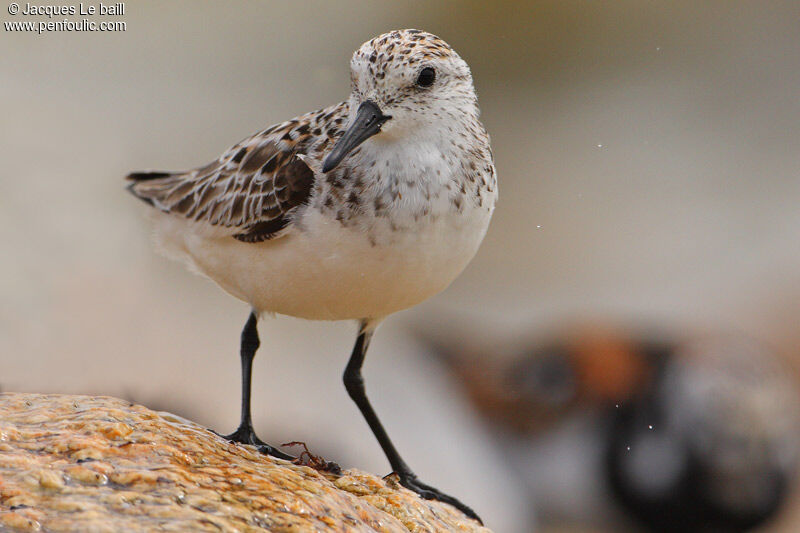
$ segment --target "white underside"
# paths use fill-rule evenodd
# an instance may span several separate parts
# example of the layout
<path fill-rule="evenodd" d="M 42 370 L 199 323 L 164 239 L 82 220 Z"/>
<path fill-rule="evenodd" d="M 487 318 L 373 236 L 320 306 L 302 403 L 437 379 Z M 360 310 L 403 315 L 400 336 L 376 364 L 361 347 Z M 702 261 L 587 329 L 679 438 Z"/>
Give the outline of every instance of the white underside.
<path fill-rule="evenodd" d="M 317 320 L 377 319 L 417 304 L 445 289 L 462 271 L 475 254 L 488 226 L 491 212 L 483 208 L 459 214 L 454 212 L 420 225 L 412 231 L 394 233 L 389 244 L 372 245 L 367 235 L 355 228 L 348 228 L 309 209 L 302 218 L 302 230 L 293 228 L 283 237 L 260 243 L 244 243 L 203 225 L 161 213 L 156 214 L 156 235 L 162 249 L 169 255 L 181 258 L 192 268 L 213 280 L 229 293 L 250 304 L 255 310 Z"/>

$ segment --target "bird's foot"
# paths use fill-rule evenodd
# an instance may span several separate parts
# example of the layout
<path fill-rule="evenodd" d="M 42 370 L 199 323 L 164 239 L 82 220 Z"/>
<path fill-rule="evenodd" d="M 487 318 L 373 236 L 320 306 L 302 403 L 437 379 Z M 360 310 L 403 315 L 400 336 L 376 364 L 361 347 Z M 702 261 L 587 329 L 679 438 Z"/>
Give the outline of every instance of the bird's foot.
<path fill-rule="evenodd" d="M 242 424 L 232 433 L 228 435 L 219 435 L 231 442 L 255 446 L 259 452 L 273 457 L 290 461 L 294 461 L 295 457 L 285 453 L 279 449 L 264 442 L 256 435 L 252 425 L 246 424 Z"/>
<path fill-rule="evenodd" d="M 400 473 L 392 472 L 389 476 L 397 476 L 401 485 L 416 493 L 424 499 L 435 500 L 450 504 L 458 509 L 468 517 L 477 521 L 483 526 L 483 523 L 479 516 L 472 509 L 455 498 L 449 495 L 443 493 L 437 489 L 420 481 L 414 473 Z"/>
<path fill-rule="evenodd" d="M 241 424 L 233 433 L 226 435 L 219 435 L 229 441 L 248 445 L 261 446 L 266 445 L 256 434 L 252 425 L 246 424 Z"/>

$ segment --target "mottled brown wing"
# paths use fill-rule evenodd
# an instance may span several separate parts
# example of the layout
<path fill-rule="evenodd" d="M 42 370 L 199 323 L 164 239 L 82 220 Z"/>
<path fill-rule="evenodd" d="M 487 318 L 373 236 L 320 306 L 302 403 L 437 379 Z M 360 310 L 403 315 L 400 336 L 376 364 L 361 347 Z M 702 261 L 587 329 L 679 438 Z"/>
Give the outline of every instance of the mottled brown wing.
<path fill-rule="evenodd" d="M 290 128 L 278 128 L 272 131 L 256 135 L 231 148 L 216 161 L 204 167 L 185 173 L 136 173 L 127 177 L 134 182 L 129 189 L 137 196 L 165 212 L 180 215 L 193 220 L 233 229 L 232 236 L 246 242 L 259 242 L 275 237 L 289 224 L 291 212 L 307 200 L 313 186 L 314 172 L 297 156 L 304 153 L 309 143 L 293 141 L 284 130 Z"/>

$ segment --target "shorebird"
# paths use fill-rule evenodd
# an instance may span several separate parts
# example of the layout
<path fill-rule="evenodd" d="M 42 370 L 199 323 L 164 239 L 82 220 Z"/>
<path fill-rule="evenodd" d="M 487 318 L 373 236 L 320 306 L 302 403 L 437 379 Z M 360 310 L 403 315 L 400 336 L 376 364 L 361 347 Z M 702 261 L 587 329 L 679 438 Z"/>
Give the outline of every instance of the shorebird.
<path fill-rule="evenodd" d="M 344 384 L 380 444 L 401 484 L 426 498 L 448 502 L 479 521 L 474 511 L 454 498 L 420 481 L 396 450 L 367 398 L 361 371 L 367 349 L 377 325 L 388 315 L 415 305 L 447 288 L 473 258 L 488 228 L 497 197 L 496 175 L 488 135 L 479 119 L 479 108 L 469 66 L 445 41 L 420 29 L 388 32 L 363 44 L 350 59 L 351 93 L 348 100 L 267 128 L 234 145 L 209 165 L 183 172 L 144 172 L 129 174 L 131 193 L 153 206 L 157 239 L 162 250 L 186 262 L 190 268 L 214 280 L 227 292 L 249 304 L 252 309 L 241 336 L 242 406 L 240 425 L 229 440 L 260 446 L 261 451 L 286 460 L 292 457 L 261 441 L 254 432 L 250 412 L 251 367 L 259 342 L 256 323 L 261 313 L 277 313 L 313 320 L 359 320 L 358 336 L 344 374 Z"/>
<path fill-rule="evenodd" d="M 571 327 L 549 338 L 515 336 L 514 343 L 488 337 L 473 329 L 474 337 L 440 338 L 422 334 L 463 385 L 472 406 L 488 426 L 502 456 L 507 459 L 546 523 L 560 527 L 590 523 L 614 531 L 622 530 L 621 516 L 654 533 L 713 531 L 731 533 L 750 531 L 776 518 L 792 498 L 800 455 L 800 395 L 796 378 L 769 345 L 735 334 L 713 334 L 685 338 L 676 332 L 628 332 L 602 327 Z"/>

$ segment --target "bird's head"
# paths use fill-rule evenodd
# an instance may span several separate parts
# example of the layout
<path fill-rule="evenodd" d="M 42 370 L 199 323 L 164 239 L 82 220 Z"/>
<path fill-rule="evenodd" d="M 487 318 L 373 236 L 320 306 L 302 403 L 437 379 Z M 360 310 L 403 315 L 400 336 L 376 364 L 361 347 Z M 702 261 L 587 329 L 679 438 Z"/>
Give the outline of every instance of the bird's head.
<path fill-rule="evenodd" d="M 349 125 L 324 162 L 323 171 L 327 172 L 337 166 L 352 150 L 371 137 L 388 141 L 409 137 L 436 134 L 438 128 L 451 128 L 464 117 L 478 117 L 477 99 L 469 67 L 447 43 L 434 35 L 418 30 L 409 29 L 389 32 L 364 43 L 353 55 L 351 62 L 352 89 L 349 101 L 350 112 Z"/>

